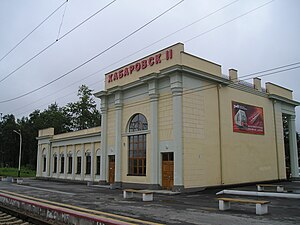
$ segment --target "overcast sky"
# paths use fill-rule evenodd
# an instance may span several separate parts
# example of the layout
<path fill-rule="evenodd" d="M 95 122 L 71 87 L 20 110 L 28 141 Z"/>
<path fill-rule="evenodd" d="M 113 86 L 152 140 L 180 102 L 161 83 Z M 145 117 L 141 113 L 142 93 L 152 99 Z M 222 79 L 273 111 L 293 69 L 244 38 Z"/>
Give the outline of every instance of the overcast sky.
<path fill-rule="evenodd" d="M 104 89 L 104 74 L 123 65 L 178 42 L 185 43 L 185 51 L 221 65 L 223 74 L 228 74 L 228 69 L 233 68 L 237 69 L 239 76 L 245 75 L 294 63 L 300 62 L 300 0 L 242 0 L 238 1 L 230 0 L 185 0 L 176 7 L 140 31 L 79 69 L 73 72 L 56 82 L 34 93 L 10 102 L 0 104 L 0 111 L 4 114 L 13 114 L 18 118 L 28 115 L 36 109 L 44 110 L 49 104 L 56 102 L 61 106 L 73 101 L 77 101 L 77 89 L 82 84 L 86 84 L 96 92 Z M 33 90 L 68 72 L 89 59 L 106 49 L 180 1 L 181 0 L 154 0 L 150 1 L 142 0 L 117 0 L 90 20 L 57 42 L 33 60 L 13 73 L 0 83 L 0 101 L 11 99 Z M 84 20 L 113 0 L 70 0 L 62 7 L 5 58 L 0 61 L 0 81 L 36 54 L 62 36 Z M 0 59 L 65 1 L 61 0 L 42 1 L 38 0 L 0 0 Z M 292 90 L 294 99 L 300 102 L 300 68 L 274 74 L 262 78 L 263 87 L 266 82 L 272 82 Z M 229 4 L 230 5 L 185 29 L 161 40 L 168 35 L 204 17 Z M 300 106 L 297 110 L 296 127 L 300 132 Z"/>

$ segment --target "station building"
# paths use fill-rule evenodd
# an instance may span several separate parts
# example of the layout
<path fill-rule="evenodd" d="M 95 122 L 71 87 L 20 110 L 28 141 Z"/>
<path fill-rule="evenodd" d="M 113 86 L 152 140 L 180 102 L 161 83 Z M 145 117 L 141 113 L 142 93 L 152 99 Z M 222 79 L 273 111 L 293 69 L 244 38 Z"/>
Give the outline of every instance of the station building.
<path fill-rule="evenodd" d="M 221 66 L 185 52 L 183 43 L 179 43 L 117 69 L 105 75 L 105 89 L 95 94 L 101 101 L 102 127 L 55 135 L 53 128 L 39 130 L 38 143 L 37 178 L 58 179 L 88 181 L 103 184 L 110 184 L 116 187 L 127 187 L 161 189 L 168 189 L 180 191 L 200 189 L 204 187 L 287 179 L 287 171 L 291 171 L 292 177 L 298 177 L 298 159 L 295 124 L 295 109 L 300 103 L 292 99 L 292 90 L 268 82 L 263 89 L 260 78 L 254 78 L 251 84 L 239 79 L 237 70 L 230 68 L 228 76 L 221 74 Z M 283 130 L 283 116 L 288 117 L 289 133 L 289 151 L 285 152 Z"/>

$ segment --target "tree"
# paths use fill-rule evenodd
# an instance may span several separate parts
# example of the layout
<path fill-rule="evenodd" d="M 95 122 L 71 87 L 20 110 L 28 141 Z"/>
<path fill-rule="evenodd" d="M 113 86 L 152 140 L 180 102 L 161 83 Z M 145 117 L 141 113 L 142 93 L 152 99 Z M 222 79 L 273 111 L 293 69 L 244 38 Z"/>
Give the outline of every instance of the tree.
<path fill-rule="evenodd" d="M 1 123 L 1 135 L 1 145 L 0 143 L 1 150 L 0 148 L 1 154 L 1 162 L 2 166 L 17 166 L 18 164 L 19 143 L 19 137 L 12 131 L 14 130 L 18 130 L 19 128 L 18 124 L 16 124 L 14 115 L 10 114 L 11 115 L 6 115 L 3 117 L 3 121 Z"/>
<path fill-rule="evenodd" d="M 92 94 L 92 90 L 87 87 L 86 85 L 81 85 L 83 86 L 80 86 L 78 91 L 79 101 L 78 101 L 74 103 L 68 103 L 66 107 L 65 106 L 64 111 L 71 122 L 69 129 L 74 130 L 80 130 L 90 128 L 97 126 L 100 126 L 100 119 L 101 121 L 100 113 L 97 109 L 96 107 L 96 103 Z"/>
<path fill-rule="evenodd" d="M 91 91 L 87 86 L 83 85 L 78 90 L 79 101 L 67 104 L 65 107 L 59 107 L 57 103 L 50 104 L 47 109 L 43 111 L 37 110 L 33 111 L 28 117 L 24 117 L 16 121 L 14 115 L 6 115 L 0 118 L 0 166 L 6 166 L 17 167 L 18 163 L 19 145 L 19 137 L 12 131 L 21 129 L 22 139 L 22 160 L 21 164 L 35 168 L 36 166 L 37 146 L 37 142 L 36 138 L 39 130 L 51 127 L 55 129 L 55 134 L 64 133 L 73 130 L 77 130 L 100 126 L 100 113 L 96 108 L 96 104 Z"/>

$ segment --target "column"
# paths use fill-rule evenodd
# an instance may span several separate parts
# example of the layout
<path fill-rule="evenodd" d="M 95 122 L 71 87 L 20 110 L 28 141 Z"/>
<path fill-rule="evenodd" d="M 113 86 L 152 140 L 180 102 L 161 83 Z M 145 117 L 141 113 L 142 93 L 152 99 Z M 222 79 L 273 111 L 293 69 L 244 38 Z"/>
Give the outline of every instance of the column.
<path fill-rule="evenodd" d="M 151 143 L 152 149 L 150 150 L 150 154 L 151 162 L 150 167 L 151 175 L 150 173 L 151 181 L 151 186 L 153 189 L 157 189 L 159 185 L 159 176 L 158 172 L 159 162 L 159 156 L 158 135 L 158 97 L 157 84 L 157 80 L 152 80 L 148 82 L 148 84 L 150 101 L 151 125 L 151 129 L 150 127 L 151 133 Z"/>
<path fill-rule="evenodd" d="M 115 94 L 115 184 L 114 184 L 116 188 L 120 188 L 121 186 L 121 169 L 122 151 L 121 152 L 122 145 L 122 135 L 121 137 L 122 129 L 122 95 L 121 91 L 117 91 Z"/>
<path fill-rule="evenodd" d="M 41 162 L 41 153 L 42 149 L 41 145 L 38 145 L 37 160 L 37 169 L 36 176 L 39 177 L 41 176 L 41 170 L 40 166 Z"/>
<path fill-rule="evenodd" d="M 64 179 L 68 178 L 67 177 L 67 170 L 68 166 L 67 168 L 68 161 L 67 152 L 67 146 L 64 146 Z"/>
<path fill-rule="evenodd" d="M 72 161 L 72 180 L 76 179 L 75 178 L 75 164 L 76 160 L 75 162 L 76 158 L 75 145 L 73 145 L 72 148 L 72 158 L 73 156 Z"/>
<path fill-rule="evenodd" d="M 94 181 L 95 174 L 94 169 L 95 161 L 94 157 L 95 153 L 94 155 L 95 148 L 95 144 L 93 141 L 91 144 L 91 176 L 90 174 L 91 178 L 91 181 Z"/>
<path fill-rule="evenodd" d="M 184 188 L 183 181 L 183 146 L 182 142 L 183 138 L 182 131 L 182 77 L 181 73 L 177 72 L 170 76 L 171 89 L 172 93 L 173 107 L 173 122 L 174 148 L 174 190 L 176 191 L 180 191 Z"/>
<path fill-rule="evenodd" d="M 100 179 L 99 183 L 102 184 L 106 184 L 108 179 L 108 167 L 107 144 L 107 98 L 104 94 L 101 98 L 101 154 L 100 175 Z"/>
<path fill-rule="evenodd" d="M 60 173 L 60 169 L 59 171 L 60 165 L 60 157 L 61 159 L 60 147 L 58 147 L 57 163 L 57 170 L 56 177 L 58 178 Z"/>
<path fill-rule="evenodd" d="M 296 137 L 295 120 L 295 116 L 293 115 L 288 117 L 289 136 L 289 142 L 290 158 L 290 162 L 292 178 L 296 178 L 299 177 L 299 172 L 298 167 L 299 169 L 298 160 L 297 142 Z"/>
<path fill-rule="evenodd" d="M 53 169 L 54 163 L 53 162 L 54 160 L 52 159 L 54 159 L 52 151 L 52 146 L 50 146 L 51 151 L 50 152 L 49 167 L 50 172 L 49 170 L 49 176 L 52 177 L 53 175 Z"/>
<path fill-rule="evenodd" d="M 51 176 L 51 172 L 52 174 L 51 169 L 51 152 L 52 148 L 50 143 L 48 146 L 48 147 L 46 159 L 47 159 L 46 164 L 47 164 L 46 167 L 47 165 L 46 169 L 46 173 L 48 177 Z"/>
<path fill-rule="evenodd" d="M 84 148 L 84 144 L 81 144 L 81 158 L 82 156 L 81 163 L 81 180 L 84 180 L 84 174 L 85 176 L 84 172 L 84 168 L 85 156 Z"/>

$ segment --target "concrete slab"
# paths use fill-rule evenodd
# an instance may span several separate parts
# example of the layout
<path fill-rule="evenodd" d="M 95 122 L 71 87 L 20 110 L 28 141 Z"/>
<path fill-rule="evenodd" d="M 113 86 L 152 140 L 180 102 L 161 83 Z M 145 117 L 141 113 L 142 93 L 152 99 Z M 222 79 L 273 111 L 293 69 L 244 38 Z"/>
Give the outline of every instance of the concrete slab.
<path fill-rule="evenodd" d="M 255 213 L 255 207 L 247 205 L 241 205 L 234 207 L 229 211 L 219 211 L 216 195 L 221 189 L 209 189 L 204 191 L 192 193 L 184 193 L 172 195 L 168 192 L 162 191 L 155 192 L 153 202 L 144 202 L 140 199 L 123 199 L 123 195 L 122 190 L 98 187 L 94 185 L 89 186 L 82 184 L 76 184 L 61 182 L 54 182 L 31 179 L 24 179 L 23 184 L 19 185 L 7 182 L 0 182 L 0 190 L 4 190 L 51 201 L 58 202 L 88 209 L 121 215 L 143 220 L 166 224 L 198 224 L 202 225 L 247 224 L 269 225 L 298 224 L 300 220 L 300 203 L 299 199 L 291 199 L 268 197 L 255 197 L 253 198 L 271 201 L 268 215 L 258 216 Z M 300 190 L 300 182 L 280 182 L 288 192 L 294 192 Z M 234 188 L 234 189 L 239 190 L 256 191 L 256 186 L 254 185 Z"/>

